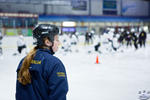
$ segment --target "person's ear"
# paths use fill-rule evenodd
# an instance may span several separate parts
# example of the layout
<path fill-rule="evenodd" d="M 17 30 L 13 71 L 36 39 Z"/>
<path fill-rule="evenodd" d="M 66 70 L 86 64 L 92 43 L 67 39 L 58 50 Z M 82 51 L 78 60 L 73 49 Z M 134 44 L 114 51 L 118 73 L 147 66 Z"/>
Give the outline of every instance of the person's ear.
<path fill-rule="evenodd" d="M 45 41 L 45 45 L 48 46 L 52 46 L 52 44 L 47 38 Z"/>

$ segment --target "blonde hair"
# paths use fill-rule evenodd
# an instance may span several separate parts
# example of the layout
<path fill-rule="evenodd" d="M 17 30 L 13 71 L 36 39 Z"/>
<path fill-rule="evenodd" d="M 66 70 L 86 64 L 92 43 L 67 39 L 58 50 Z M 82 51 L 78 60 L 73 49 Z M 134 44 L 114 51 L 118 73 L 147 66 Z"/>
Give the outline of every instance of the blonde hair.
<path fill-rule="evenodd" d="M 21 84 L 26 85 L 31 83 L 31 76 L 29 70 L 29 69 L 31 62 L 35 55 L 38 48 L 45 48 L 44 45 L 42 46 L 37 46 L 32 49 L 28 54 L 23 61 L 22 65 L 19 71 L 17 80 L 21 83 Z M 47 38 L 48 40 L 48 37 L 44 37 L 46 38 L 43 38 L 43 41 L 44 43 Z"/>
<path fill-rule="evenodd" d="M 34 47 L 28 54 L 23 61 L 23 62 L 18 74 L 18 79 L 17 79 L 21 84 L 25 85 L 31 83 L 31 76 L 29 70 L 29 69 L 31 62 L 35 55 L 37 50 L 37 47 Z"/>

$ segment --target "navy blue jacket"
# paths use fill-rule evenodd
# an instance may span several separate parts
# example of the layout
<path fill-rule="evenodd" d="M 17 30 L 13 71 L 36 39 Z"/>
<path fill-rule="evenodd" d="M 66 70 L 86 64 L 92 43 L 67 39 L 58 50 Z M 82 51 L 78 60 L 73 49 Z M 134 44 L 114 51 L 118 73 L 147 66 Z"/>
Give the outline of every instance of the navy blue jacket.
<path fill-rule="evenodd" d="M 66 100 L 66 95 L 68 91 L 68 85 L 66 73 L 64 66 L 60 60 L 57 57 L 53 56 L 49 49 L 38 49 L 34 58 L 31 62 L 29 69 L 31 76 L 31 84 L 23 85 L 17 80 L 16 85 L 16 100 Z M 17 75 L 18 77 L 18 73 L 23 61 L 22 59 L 17 69 Z"/>

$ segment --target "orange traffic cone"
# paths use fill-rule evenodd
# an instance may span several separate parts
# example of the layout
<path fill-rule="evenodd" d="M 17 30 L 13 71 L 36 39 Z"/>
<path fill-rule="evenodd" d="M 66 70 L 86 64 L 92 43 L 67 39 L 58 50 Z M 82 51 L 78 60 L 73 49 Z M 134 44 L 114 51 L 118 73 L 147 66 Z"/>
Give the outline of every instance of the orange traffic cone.
<path fill-rule="evenodd" d="M 99 59 L 97 55 L 96 60 L 96 64 L 99 64 Z"/>

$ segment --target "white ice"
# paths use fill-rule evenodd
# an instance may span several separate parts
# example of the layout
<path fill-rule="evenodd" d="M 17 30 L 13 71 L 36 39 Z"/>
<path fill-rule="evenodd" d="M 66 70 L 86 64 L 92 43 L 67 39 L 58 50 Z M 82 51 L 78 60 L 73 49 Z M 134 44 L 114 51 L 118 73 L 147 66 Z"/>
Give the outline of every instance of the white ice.
<path fill-rule="evenodd" d="M 93 52 L 89 54 L 87 51 L 88 46 L 78 45 L 79 52 L 78 53 L 74 52 L 66 54 L 65 55 L 61 52 L 58 52 L 54 55 L 60 58 L 64 64 L 66 68 L 69 86 L 69 91 L 67 96 L 68 100 L 139 100 L 139 91 L 150 91 L 150 45 L 148 44 L 147 43 L 146 48 L 140 48 L 139 50 L 135 50 L 132 48 L 127 48 L 124 52 L 99 54 Z M 17 49 L 16 46 L 16 37 L 5 37 L 4 36 L 2 48 L 3 46 L 3 55 L 0 59 L 0 100 L 15 100 L 15 96 L 16 74 L 16 69 L 19 62 L 21 58 L 25 56 L 25 54 L 18 55 L 13 57 L 13 53 L 15 53 Z M 29 48 L 32 48 L 32 45 L 33 41 L 31 37 L 25 37 L 26 40 Z M 100 64 L 96 64 L 96 58 L 97 54 L 98 55 Z"/>

